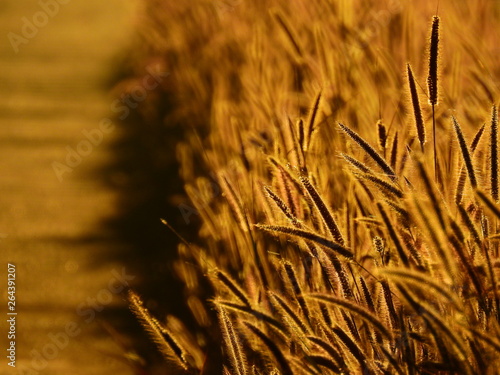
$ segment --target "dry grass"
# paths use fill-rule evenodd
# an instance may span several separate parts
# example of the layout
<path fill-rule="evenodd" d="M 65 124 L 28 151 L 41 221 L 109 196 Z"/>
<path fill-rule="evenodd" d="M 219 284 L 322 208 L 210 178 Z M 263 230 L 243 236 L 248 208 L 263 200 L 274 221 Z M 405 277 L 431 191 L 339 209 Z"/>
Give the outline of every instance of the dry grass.
<path fill-rule="evenodd" d="M 176 108 L 165 117 L 165 121 L 183 121 L 190 130 L 177 150 L 187 191 L 202 220 L 198 244 L 180 244 L 178 270 L 186 285 L 187 299 L 199 324 L 196 341 L 187 339 L 184 331 L 167 330 L 178 346 L 161 348 L 192 373 L 259 374 L 421 374 L 495 374 L 500 363 L 499 239 L 497 110 L 499 69 L 497 44 L 498 3 L 493 1 L 462 2 L 440 1 L 438 34 L 434 7 L 400 2 L 300 1 L 237 1 L 224 11 L 202 0 L 188 6 L 163 0 L 146 1 L 147 14 L 143 29 L 150 55 L 159 56 L 174 74 L 162 89 L 178 98 Z M 217 176 L 219 194 L 206 190 L 208 175 Z M 433 151 L 423 146 L 432 133 Z M 421 107 L 419 97 L 427 94 L 429 104 Z M 222 349 L 218 355 L 207 355 L 213 347 Z M 484 129 L 490 134 L 488 142 L 481 137 Z M 193 360 L 187 361 L 182 353 L 191 353 Z M 426 70 L 428 93 L 423 90 Z M 139 315 L 148 326 L 151 318 Z M 150 329 L 158 337 L 156 322 Z M 207 294 L 206 282 L 214 286 Z"/>

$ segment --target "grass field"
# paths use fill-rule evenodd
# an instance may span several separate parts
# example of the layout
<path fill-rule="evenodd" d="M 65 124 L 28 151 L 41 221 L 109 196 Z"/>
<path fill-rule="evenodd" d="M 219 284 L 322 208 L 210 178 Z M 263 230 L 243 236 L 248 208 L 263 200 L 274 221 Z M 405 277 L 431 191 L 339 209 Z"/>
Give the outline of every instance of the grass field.
<path fill-rule="evenodd" d="M 184 326 L 178 316 L 151 314 L 136 293 L 130 293 L 130 304 L 165 356 L 169 372 L 242 374 L 383 374 L 496 374 L 500 345 L 499 251 L 498 132 L 499 64 L 499 2 L 485 0 L 473 2 L 446 1 L 418 3 L 403 1 L 196 1 L 186 5 L 160 0 L 146 1 L 139 31 L 143 40 L 137 50 L 137 76 L 144 74 L 144 61 L 159 61 L 172 75 L 139 115 L 145 125 L 183 126 L 183 140 L 175 148 L 188 200 L 176 199 L 184 224 L 166 222 L 171 229 L 183 233 L 174 270 L 185 286 L 180 303 L 189 308 L 196 325 Z"/>

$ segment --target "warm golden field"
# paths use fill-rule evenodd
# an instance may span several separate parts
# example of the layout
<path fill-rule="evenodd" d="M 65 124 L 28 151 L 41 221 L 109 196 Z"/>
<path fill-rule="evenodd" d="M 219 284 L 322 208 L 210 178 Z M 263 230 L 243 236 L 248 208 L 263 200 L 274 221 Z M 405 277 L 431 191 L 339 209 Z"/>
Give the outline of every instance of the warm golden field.
<path fill-rule="evenodd" d="M 496 374 L 500 361 L 499 223 L 500 219 L 498 165 L 499 36 L 500 2 L 491 0 L 425 2 L 316 0 L 276 1 L 190 1 L 189 5 L 165 0 L 145 0 L 140 21 L 141 41 L 135 55 L 137 75 L 146 62 L 157 61 L 171 75 L 141 110 L 144 123 L 181 124 L 184 131 L 176 152 L 189 203 L 179 204 L 179 214 L 191 227 L 191 234 L 180 242 L 175 270 L 185 286 L 184 302 L 198 324 L 186 328 L 176 316 L 152 318 L 135 293 L 130 295 L 131 304 L 167 359 L 169 372 L 218 374 Z M 434 35 L 431 43 L 431 25 L 434 15 Z"/>

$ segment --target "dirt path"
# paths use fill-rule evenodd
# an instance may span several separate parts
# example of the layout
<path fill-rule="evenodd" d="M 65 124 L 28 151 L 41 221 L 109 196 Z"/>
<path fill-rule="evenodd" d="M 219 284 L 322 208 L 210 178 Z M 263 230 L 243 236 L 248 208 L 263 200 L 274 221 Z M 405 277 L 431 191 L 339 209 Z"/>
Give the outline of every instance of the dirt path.
<path fill-rule="evenodd" d="M 103 83 L 112 71 L 112 57 L 124 47 L 132 31 L 132 1 L 62 0 L 23 1 L 3 0 L 0 4 L 0 234 L 0 290 L 2 294 L 0 309 L 0 374 L 134 374 L 130 366 L 113 356 L 124 353 L 113 336 L 103 329 L 100 316 L 124 304 L 119 293 L 127 283 L 134 283 L 133 276 L 118 263 L 105 262 L 96 268 L 94 260 L 119 246 L 99 227 L 100 219 L 113 215 L 115 197 L 92 173 L 111 156 L 107 146 L 119 132 L 101 119 L 109 115 L 111 103 Z M 7 263 L 15 264 L 16 275 L 15 340 L 8 339 L 7 290 Z M 10 360 L 4 355 L 10 347 L 10 341 L 15 341 L 15 368 L 8 366 Z M 53 4 L 44 9 L 41 4 Z"/>

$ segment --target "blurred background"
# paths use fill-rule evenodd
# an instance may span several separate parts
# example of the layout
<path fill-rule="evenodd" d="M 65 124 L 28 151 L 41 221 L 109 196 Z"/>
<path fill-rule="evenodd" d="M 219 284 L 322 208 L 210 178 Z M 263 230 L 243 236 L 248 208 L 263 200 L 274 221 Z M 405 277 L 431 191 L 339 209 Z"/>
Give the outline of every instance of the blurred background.
<path fill-rule="evenodd" d="M 141 332 L 125 302 L 125 290 L 141 284 L 142 277 L 125 256 L 135 246 L 133 233 L 142 231 L 123 214 L 134 214 L 136 222 L 148 225 L 147 215 L 159 215 L 156 210 L 139 212 L 121 205 L 128 200 L 122 195 L 147 189 L 144 179 L 138 186 L 132 179 L 138 176 L 121 168 L 122 163 L 142 158 L 129 153 L 138 153 L 141 146 L 123 140 L 131 135 L 116 125 L 117 108 L 124 105 L 133 109 L 142 99 L 144 85 L 139 87 L 133 102 L 123 104 L 112 89 L 124 75 L 130 47 L 134 42 L 138 5 L 135 1 L 31 0 L 18 1 L 4 0 L 0 3 L 0 231 L 0 274 L 1 306 L 0 341 L 3 354 L 11 343 L 7 336 L 7 263 L 16 265 L 16 369 L 9 367 L 4 356 L 0 362 L 0 374 L 128 374 L 145 373 L 141 353 L 154 352 L 146 345 L 140 348 Z M 144 84 L 151 88 L 163 76 L 160 71 Z M 150 236 L 143 250 L 154 246 L 155 239 Z M 129 240 L 121 234 L 124 229 L 130 234 Z M 135 331 L 139 337 L 131 339 Z"/>

